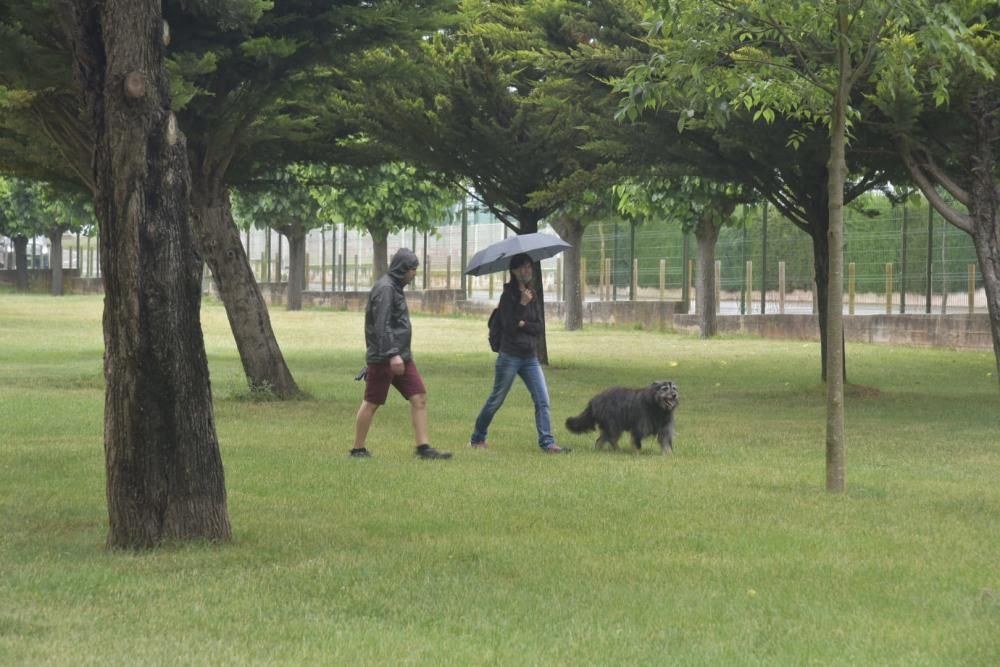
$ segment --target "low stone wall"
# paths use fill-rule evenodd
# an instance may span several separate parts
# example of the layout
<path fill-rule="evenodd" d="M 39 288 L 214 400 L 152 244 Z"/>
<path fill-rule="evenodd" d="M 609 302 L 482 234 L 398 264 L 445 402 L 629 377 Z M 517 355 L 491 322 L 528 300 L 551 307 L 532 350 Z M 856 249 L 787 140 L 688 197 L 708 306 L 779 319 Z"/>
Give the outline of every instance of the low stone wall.
<path fill-rule="evenodd" d="M 52 275 L 51 269 L 27 269 L 28 291 L 33 292 L 42 292 L 47 293 L 51 291 Z M 0 270 L 0 285 L 16 288 L 17 283 L 17 273 L 15 269 Z M 64 292 L 73 293 L 71 282 L 76 279 L 79 274 L 79 269 L 73 269 L 63 268 Z"/>
<path fill-rule="evenodd" d="M 844 315 L 845 335 L 848 341 L 991 351 L 992 345 L 989 315 L 977 314 Z M 679 302 L 637 301 L 589 302 L 584 304 L 584 324 L 604 324 L 664 331 L 699 332 L 697 315 L 683 314 L 684 306 Z M 718 328 L 721 333 L 743 333 L 771 339 L 819 340 L 818 317 L 808 314 L 718 315 Z M 412 311 L 438 315 L 465 313 L 486 318 L 495 306 L 493 302 L 463 301 L 461 290 L 406 290 L 408 305 Z M 355 292 L 303 292 L 303 307 L 326 307 L 356 311 L 364 310 L 368 294 L 368 290 Z M 101 280 L 74 277 L 78 271 L 65 269 L 67 293 L 99 293 L 102 289 Z M 262 283 L 260 287 L 265 301 L 271 307 L 285 304 L 285 284 Z M 565 303 L 548 301 L 545 305 L 548 322 L 561 321 L 565 318 Z M 51 274 L 50 270 L 33 270 L 32 290 L 48 290 Z M 209 291 L 215 296 L 213 284 Z"/>
<path fill-rule="evenodd" d="M 674 330 L 673 321 L 675 313 L 682 304 L 675 302 L 636 301 L 638 302 L 586 302 L 583 307 L 583 324 L 619 324 L 631 326 L 639 325 L 646 329 L 669 331 Z M 457 312 L 487 316 L 497 304 L 493 302 L 469 301 L 460 301 L 456 303 Z M 545 302 L 546 321 L 564 320 L 566 313 L 565 302 Z"/>
<path fill-rule="evenodd" d="M 977 350 L 992 350 L 992 339 L 988 314 L 912 314 L 884 315 L 844 316 L 845 339 L 852 342 L 879 343 Z M 719 332 L 744 333 L 772 339 L 819 340 L 818 318 L 814 315 L 774 315 L 723 315 L 717 318 Z M 676 330 L 694 333 L 699 332 L 697 315 L 679 315 L 674 317 Z"/>
<path fill-rule="evenodd" d="M 406 290 L 408 308 L 412 311 L 440 315 L 453 313 L 458 311 L 457 305 L 462 295 L 461 290 L 443 290 Z M 363 291 L 329 292 L 303 291 L 303 307 L 330 307 L 336 309 L 359 311 L 364 309 L 367 302 L 369 290 Z M 261 283 L 260 288 L 265 301 L 270 306 L 286 304 L 286 283 Z M 217 296 L 213 284 L 209 291 L 213 296 Z"/>

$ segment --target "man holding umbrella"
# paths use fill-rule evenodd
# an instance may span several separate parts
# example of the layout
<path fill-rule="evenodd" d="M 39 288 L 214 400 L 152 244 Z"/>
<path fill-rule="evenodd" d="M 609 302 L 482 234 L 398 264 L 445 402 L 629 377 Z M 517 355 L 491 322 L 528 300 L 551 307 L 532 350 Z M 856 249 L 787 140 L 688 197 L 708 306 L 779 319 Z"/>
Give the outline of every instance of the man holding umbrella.
<path fill-rule="evenodd" d="M 523 380 L 533 400 L 538 443 L 543 452 L 557 454 L 571 451 L 557 445 L 552 432 L 548 390 L 537 354 L 538 339 L 543 333 L 543 320 L 540 306 L 532 289 L 533 265 L 532 257 L 526 253 L 518 253 L 509 259 L 510 280 L 504 286 L 498 308 L 502 331 L 500 350 L 496 363 L 493 389 L 476 420 L 470 443 L 472 448 L 486 448 L 487 430 L 510 390 L 516 376 Z M 466 271 L 473 274 L 474 267 Z M 477 263 L 475 256 L 471 264 Z"/>

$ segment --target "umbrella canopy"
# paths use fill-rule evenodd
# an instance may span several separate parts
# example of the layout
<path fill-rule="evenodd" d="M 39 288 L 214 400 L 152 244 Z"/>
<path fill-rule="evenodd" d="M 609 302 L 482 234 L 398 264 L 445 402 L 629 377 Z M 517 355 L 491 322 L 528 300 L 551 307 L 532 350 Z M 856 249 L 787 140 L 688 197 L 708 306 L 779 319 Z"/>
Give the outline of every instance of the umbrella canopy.
<path fill-rule="evenodd" d="M 572 246 L 556 236 L 542 233 L 531 233 L 513 236 L 492 244 L 476 253 L 468 263 L 465 274 L 476 276 L 508 270 L 510 259 L 517 254 L 527 254 L 534 261 L 539 261 L 555 255 Z"/>

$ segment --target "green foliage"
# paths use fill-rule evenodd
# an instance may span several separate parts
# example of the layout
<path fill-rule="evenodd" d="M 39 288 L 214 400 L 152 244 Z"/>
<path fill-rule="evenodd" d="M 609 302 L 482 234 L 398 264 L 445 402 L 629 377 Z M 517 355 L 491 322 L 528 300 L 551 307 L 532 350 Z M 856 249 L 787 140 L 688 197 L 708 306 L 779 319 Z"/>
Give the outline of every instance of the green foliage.
<path fill-rule="evenodd" d="M 30 237 L 41 233 L 44 222 L 44 217 L 37 198 L 39 186 L 19 179 L 9 178 L 0 178 L 0 234 L 10 238 L 19 237 Z"/>
<path fill-rule="evenodd" d="M 88 193 L 77 191 L 60 191 L 47 184 L 28 181 L 22 179 L 0 177 L 0 235 L 11 237 L 19 236 L 26 237 L 92 229 L 95 224 L 92 203 Z"/>
<path fill-rule="evenodd" d="M 348 227 L 367 230 L 374 239 L 383 239 L 404 229 L 431 231 L 453 211 L 460 198 L 457 189 L 443 185 L 440 179 L 428 178 L 413 166 L 400 162 L 392 162 L 370 167 L 357 168 L 339 167 L 313 167 L 307 171 L 313 179 L 329 181 L 329 186 L 315 185 L 311 190 L 313 196 L 320 205 L 320 216 L 330 224 L 345 223 Z"/>
<path fill-rule="evenodd" d="M 599 165 L 600 159 L 579 149 L 588 139 L 584 127 L 593 119 L 584 101 L 591 93 L 560 74 L 550 62 L 554 53 L 567 54 L 591 40 L 612 39 L 628 3 L 535 0 L 527 3 L 463 2 L 458 25 L 425 41 L 419 55 L 411 57 L 396 50 L 375 51 L 363 64 L 364 76 L 356 79 L 348 97 L 366 113 L 366 130 L 397 148 L 410 161 L 470 184 L 490 209 L 516 231 L 536 231 L 538 221 L 566 205 L 568 193 L 545 197 L 545 192 Z M 379 76 L 395 67 L 397 76 Z"/>
<path fill-rule="evenodd" d="M 233 213 L 238 225 L 245 229 L 252 227 L 259 229 L 271 228 L 283 231 L 294 229 L 299 234 L 321 226 L 324 222 L 319 218 L 320 205 L 312 194 L 311 188 L 303 179 L 303 168 L 293 166 L 273 174 L 267 179 L 262 179 L 232 192 Z"/>
<path fill-rule="evenodd" d="M 728 185 L 693 177 L 672 179 L 629 180 L 615 187 L 614 191 L 618 198 L 618 211 L 627 218 L 640 223 L 647 219 L 676 221 L 685 233 L 693 231 L 706 216 L 716 216 L 729 223 L 729 213 L 738 203 L 745 203 L 751 200 L 739 185 Z"/>

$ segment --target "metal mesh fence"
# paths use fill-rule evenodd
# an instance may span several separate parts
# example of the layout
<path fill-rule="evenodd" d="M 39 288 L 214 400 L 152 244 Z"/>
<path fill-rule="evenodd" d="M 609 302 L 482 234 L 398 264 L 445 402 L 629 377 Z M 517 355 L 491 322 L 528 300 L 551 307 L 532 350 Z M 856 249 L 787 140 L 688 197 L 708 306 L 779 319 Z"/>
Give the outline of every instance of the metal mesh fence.
<path fill-rule="evenodd" d="M 986 302 L 972 238 L 931 214 L 925 206 L 894 207 L 873 217 L 850 211 L 845 224 L 845 311 L 859 314 L 894 312 L 986 312 Z M 811 312 L 815 308 L 813 254 L 811 237 L 772 211 L 766 225 L 760 209 L 736 224 L 722 229 L 716 247 L 720 312 Z M 634 226 L 620 220 L 592 222 L 584 231 L 582 255 L 586 300 L 694 300 L 696 240 L 669 220 Z M 340 226 L 311 232 L 307 237 L 307 286 L 312 291 L 368 290 L 372 283 L 372 243 L 368 234 Z M 403 246 L 413 249 L 423 261 L 415 287 L 422 289 L 462 288 L 462 224 L 442 224 L 430 233 L 405 230 L 388 238 L 388 254 Z M 275 231 L 251 230 L 241 236 L 255 274 L 261 282 L 288 281 L 288 243 Z M 509 233 L 503 225 L 487 213 L 471 210 L 466 228 L 466 258 Z M 95 238 L 67 236 L 63 245 L 63 267 L 80 268 L 84 278 L 98 275 Z M 547 299 L 561 300 L 564 290 L 562 256 L 541 262 Z M 505 277 L 503 273 L 467 279 L 466 288 L 471 299 L 494 299 Z M 543 225 L 541 232 L 555 233 Z"/>

